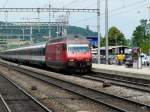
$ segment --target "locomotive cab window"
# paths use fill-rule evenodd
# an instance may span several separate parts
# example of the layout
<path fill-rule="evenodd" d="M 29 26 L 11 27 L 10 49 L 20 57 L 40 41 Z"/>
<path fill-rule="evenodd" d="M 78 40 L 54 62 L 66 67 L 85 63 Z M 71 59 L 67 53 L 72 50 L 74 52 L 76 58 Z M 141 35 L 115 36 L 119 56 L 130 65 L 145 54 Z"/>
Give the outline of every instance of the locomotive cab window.
<path fill-rule="evenodd" d="M 81 44 L 83 45 L 77 44 L 72 44 L 68 45 L 68 51 L 71 52 L 88 52 L 90 49 L 88 44 Z"/>

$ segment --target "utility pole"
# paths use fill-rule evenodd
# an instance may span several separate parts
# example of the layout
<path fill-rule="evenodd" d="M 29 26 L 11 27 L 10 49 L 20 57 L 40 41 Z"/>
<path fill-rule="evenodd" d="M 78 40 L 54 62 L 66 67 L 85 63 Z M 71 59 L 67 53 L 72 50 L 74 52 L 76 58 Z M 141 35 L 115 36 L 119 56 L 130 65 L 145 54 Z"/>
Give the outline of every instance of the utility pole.
<path fill-rule="evenodd" d="M 101 62 L 101 57 L 100 54 L 101 56 L 100 49 L 101 51 L 100 46 L 101 46 L 100 43 L 101 38 L 100 35 L 100 0 L 97 0 L 97 25 L 98 39 L 98 64 L 102 63 Z"/>
<path fill-rule="evenodd" d="M 5 11 L 5 20 L 6 30 L 8 27 L 8 20 L 7 22 L 8 16 L 8 11 Z M 7 41 L 6 46 L 8 50 L 8 40 L 9 36 L 8 38 L 8 32 L 6 32 L 7 34 L 6 39 Z"/>
<path fill-rule="evenodd" d="M 25 31 L 24 27 L 22 30 L 21 28 L 23 35 L 23 42 L 25 40 L 24 36 L 25 32 L 24 29 Z"/>
<path fill-rule="evenodd" d="M 37 20 L 38 18 L 38 23 L 40 23 L 40 11 L 38 7 L 37 12 L 38 16 Z M 40 26 L 38 24 L 38 31 L 40 31 Z"/>
<path fill-rule="evenodd" d="M 150 36 L 148 39 L 148 53 L 150 56 Z M 148 19 L 150 22 L 150 7 L 148 7 L 149 11 L 149 15 Z M 147 33 L 149 33 L 148 31 Z"/>
<path fill-rule="evenodd" d="M 51 24 L 50 26 L 51 20 L 51 14 L 50 9 L 51 11 L 51 5 L 49 3 L 49 39 L 51 36 Z"/>
<path fill-rule="evenodd" d="M 108 53 L 109 48 L 108 44 L 109 46 L 108 41 L 108 0 L 105 0 L 105 30 L 106 44 L 106 64 L 108 64 L 108 59 L 109 51 Z"/>
<path fill-rule="evenodd" d="M 67 12 L 66 15 L 64 28 L 64 36 L 67 36 L 68 32 L 69 24 L 69 20 L 70 12 Z"/>
<path fill-rule="evenodd" d="M 33 42 L 32 37 L 32 25 L 30 28 L 30 38 L 31 44 Z"/>

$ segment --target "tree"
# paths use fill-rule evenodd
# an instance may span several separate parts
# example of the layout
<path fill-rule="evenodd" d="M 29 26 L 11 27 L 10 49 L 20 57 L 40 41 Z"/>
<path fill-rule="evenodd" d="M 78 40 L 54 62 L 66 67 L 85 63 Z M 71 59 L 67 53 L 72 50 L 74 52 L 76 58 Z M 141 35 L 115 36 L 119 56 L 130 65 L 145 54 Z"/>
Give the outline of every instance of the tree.
<path fill-rule="evenodd" d="M 139 27 L 138 25 L 133 33 L 132 42 L 133 40 L 133 46 L 137 47 L 141 47 L 142 41 L 144 38 L 144 28 L 140 25 Z"/>
<path fill-rule="evenodd" d="M 140 47 L 142 51 L 142 52 L 147 53 L 148 53 L 148 52 L 150 48 L 150 34 L 146 34 L 145 27 L 145 26 L 140 25 L 138 26 L 137 26 L 133 33 L 132 42 L 134 47 Z"/>
<path fill-rule="evenodd" d="M 115 46 L 118 45 L 116 46 L 121 45 L 127 45 L 127 43 L 123 33 L 115 27 L 114 26 L 110 28 L 108 34 L 109 46 Z M 105 38 L 102 38 L 101 45 L 104 46 L 105 46 Z"/>
<path fill-rule="evenodd" d="M 101 44 L 100 43 L 101 47 L 104 47 L 105 45 L 106 39 L 102 37 L 101 38 L 101 42 L 100 40 Z"/>
<path fill-rule="evenodd" d="M 126 39 L 126 44 L 125 45 L 129 47 L 131 47 L 133 43 L 132 44 L 132 39 Z"/>
<path fill-rule="evenodd" d="M 123 33 L 115 27 L 111 27 L 109 30 L 108 37 L 109 41 L 109 45 L 112 46 L 121 45 L 125 45 L 126 41 L 126 40 Z"/>

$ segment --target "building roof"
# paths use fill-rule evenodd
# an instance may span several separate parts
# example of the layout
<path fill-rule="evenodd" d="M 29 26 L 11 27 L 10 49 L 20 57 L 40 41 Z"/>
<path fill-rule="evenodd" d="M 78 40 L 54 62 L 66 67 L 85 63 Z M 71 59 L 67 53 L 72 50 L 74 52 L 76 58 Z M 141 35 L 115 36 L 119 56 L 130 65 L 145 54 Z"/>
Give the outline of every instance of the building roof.
<path fill-rule="evenodd" d="M 109 46 L 109 50 L 119 48 L 123 47 L 126 48 L 130 48 L 127 46 Z M 101 50 L 105 50 L 107 48 L 105 47 L 100 47 Z M 97 49 L 99 48 L 94 48 Z"/>

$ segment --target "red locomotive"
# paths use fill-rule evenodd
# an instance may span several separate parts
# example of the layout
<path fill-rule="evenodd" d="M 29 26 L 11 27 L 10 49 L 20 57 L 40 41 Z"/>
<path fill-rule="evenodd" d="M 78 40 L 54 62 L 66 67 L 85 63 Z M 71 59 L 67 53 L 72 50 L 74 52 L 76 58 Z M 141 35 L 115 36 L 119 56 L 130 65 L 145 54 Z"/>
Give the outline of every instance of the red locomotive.
<path fill-rule="evenodd" d="M 76 37 L 74 38 L 62 38 L 52 39 L 48 41 L 46 45 L 45 44 L 41 45 L 37 45 L 26 47 L 25 47 L 14 49 L 3 51 L 0 55 L 2 59 L 6 59 L 7 60 L 21 62 L 25 63 L 40 64 L 46 64 L 46 66 L 56 69 L 63 70 L 70 70 L 83 72 L 87 72 L 91 70 L 92 64 L 92 56 L 90 47 L 90 43 L 85 39 Z"/>

